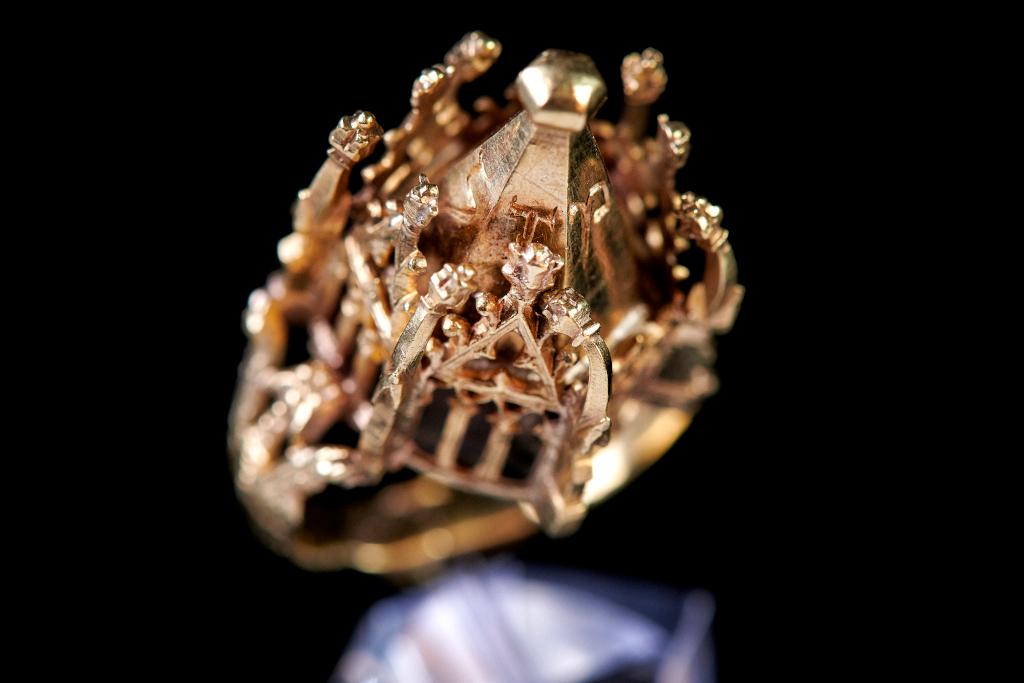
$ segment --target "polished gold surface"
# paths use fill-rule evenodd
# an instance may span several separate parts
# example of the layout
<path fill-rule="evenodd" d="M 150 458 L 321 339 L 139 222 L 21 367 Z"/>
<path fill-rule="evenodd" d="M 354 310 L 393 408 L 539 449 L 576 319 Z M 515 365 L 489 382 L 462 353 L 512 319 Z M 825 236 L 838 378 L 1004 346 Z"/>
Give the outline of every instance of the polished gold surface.
<path fill-rule="evenodd" d="M 498 41 L 472 32 L 414 82 L 409 116 L 387 134 L 368 111 L 344 117 L 331 134 L 327 161 L 293 207 L 294 230 L 277 245 L 282 268 L 251 296 L 243 321 L 249 341 L 231 419 L 230 445 L 239 495 L 266 541 L 304 566 L 392 573 L 424 571 L 450 557 L 514 541 L 541 529 L 552 535 L 568 534 L 582 522 L 588 507 L 612 494 L 663 454 L 686 428 L 701 400 L 715 389 L 712 336 L 730 329 L 742 294 L 720 209 L 699 196 L 675 191 L 675 176 L 689 154 L 690 130 L 661 114 L 653 138 L 645 137 L 651 108 L 668 84 L 661 54 L 652 49 L 625 57 L 621 72 L 626 105 L 618 124 L 592 119 L 608 94 L 605 83 L 587 56 L 548 49 L 520 73 L 505 105 L 483 97 L 469 114 L 458 105 L 458 88 L 486 71 L 501 52 Z M 363 189 L 349 192 L 350 173 L 383 142 L 381 159 L 362 168 Z M 286 365 L 289 345 L 303 344 L 308 360 Z"/>

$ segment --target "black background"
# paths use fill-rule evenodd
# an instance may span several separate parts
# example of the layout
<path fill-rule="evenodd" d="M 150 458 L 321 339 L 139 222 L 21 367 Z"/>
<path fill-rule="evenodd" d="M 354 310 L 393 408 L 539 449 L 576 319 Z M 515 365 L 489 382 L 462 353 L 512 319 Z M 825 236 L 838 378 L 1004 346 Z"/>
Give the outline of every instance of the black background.
<path fill-rule="evenodd" d="M 719 605 L 714 631 L 721 680 L 728 683 L 759 674 L 784 675 L 794 661 L 807 662 L 813 653 L 806 632 L 818 612 L 839 609 L 846 590 L 829 577 L 835 566 L 856 561 L 835 551 L 845 530 L 837 501 L 847 495 L 850 461 L 842 455 L 845 436 L 828 425 L 841 409 L 834 391 L 846 367 L 822 305 L 842 287 L 838 263 L 828 258 L 841 252 L 843 209 L 828 193 L 836 181 L 830 162 L 848 153 L 847 120 L 856 98 L 846 87 L 847 66 L 826 47 L 828 35 L 813 41 L 793 28 L 734 38 L 725 30 L 651 13 L 642 23 L 568 29 L 573 17 L 455 22 L 439 27 L 418 26 L 406 13 L 402 26 L 363 32 L 357 22 L 310 21 L 294 45 L 228 28 L 184 49 L 196 60 L 168 72 L 168 99 L 178 112 L 176 184 L 183 189 L 169 198 L 183 216 L 168 240 L 186 248 L 176 280 L 190 315 L 178 330 L 190 369 L 172 380 L 165 399 L 183 408 L 180 435 L 188 447 L 173 446 L 186 499 L 175 489 L 175 528 L 163 560 L 177 576 L 168 594 L 187 597 L 188 625 L 161 646 L 164 657 L 228 680 L 323 681 L 332 670 L 361 614 L 377 600 L 397 591 L 389 581 L 352 572 L 308 574 L 272 554 L 255 541 L 234 498 L 224 446 L 230 398 L 244 345 L 239 319 L 248 294 L 276 267 L 275 245 L 290 229 L 289 205 L 322 163 L 328 134 L 342 115 L 367 108 L 389 129 L 406 115 L 411 81 L 468 30 L 481 29 L 503 42 L 503 55 L 491 71 L 467 89 L 471 95 L 499 93 L 545 47 L 572 49 L 591 54 L 609 85 L 610 99 L 599 115 L 615 119 L 621 103 L 618 70 L 622 55 L 651 46 L 663 51 L 670 84 L 655 109 L 687 123 L 693 134 L 692 153 L 678 183 L 722 206 L 747 294 L 733 331 L 718 341 L 720 388 L 675 447 L 638 481 L 591 513 L 579 532 L 567 539 L 534 538 L 513 550 L 521 559 L 710 590 Z M 814 642 L 829 641 L 829 632 L 819 630 Z"/>

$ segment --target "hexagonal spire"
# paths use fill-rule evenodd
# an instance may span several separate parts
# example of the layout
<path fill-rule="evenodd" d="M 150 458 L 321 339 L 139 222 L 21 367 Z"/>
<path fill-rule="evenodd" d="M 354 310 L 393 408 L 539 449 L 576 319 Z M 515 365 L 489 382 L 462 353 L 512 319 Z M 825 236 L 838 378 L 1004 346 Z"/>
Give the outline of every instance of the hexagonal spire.
<path fill-rule="evenodd" d="M 629 245 L 627 230 L 596 140 L 587 123 L 606 97 L 606 88 L 592 60 L 586 55 L 547 49 L 519 74 L 517 85 L 524 109 L 447 169 L 438 182 L 438 215 L 425 235 L 444 263 L 471 263 L 477 270 L 475 288 L 498 298 L 512 292 L 523 300 L 532 300 L 551 283 L 537 278 L 557 258 L 559 267 L 551 271 L 555 287 L 572 288 L 585 297 L 597 322 L 610 325 L 639 301 L 636 261 Z M 511 255 L 505 251 L 510 242 L 515 250 L 528 250 L 533 242 L 544 247 Z"/>
<path fill-rule="evenodd" d="M 532 120 L 537 124 L 573 131 L 581 131 L 607 97 L 607 88 L 590 57 L 577 53 L 558 50 L 545 50 L 518 75 L 516 82 L 519 97 Z"/>

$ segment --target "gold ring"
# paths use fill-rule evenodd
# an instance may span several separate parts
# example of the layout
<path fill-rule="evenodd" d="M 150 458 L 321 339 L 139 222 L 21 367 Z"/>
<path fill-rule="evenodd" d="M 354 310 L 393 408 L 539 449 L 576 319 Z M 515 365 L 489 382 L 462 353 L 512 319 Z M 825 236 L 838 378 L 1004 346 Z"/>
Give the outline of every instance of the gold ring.
<path fill-rule="evenodd" d="M 618 123 L 591 119 L 606 97 L 606 87 L 589 56 L 546 50 L 520 73 L 504 104 L 483 97 L 466 113 L 456 99 L 460 86 L 483 74 L 500 55 L 500 43 L 476 31 L 462 38 L 439 64 L 423 71 L 413 84 L 410 114 L 387 134 L 365 110 L 343 118 L 329 137 L 328 159 L 293 206 L 294 230 L 277 245 L 282 268 L 251 296 L 243 318 L 249 342 L 232 411 L 229 440 L 237 490 L 256 527 L 273 548 L 309 568 L 346 567 L 384 573 L 423 571 L 450 557 L 512 542 L 541 529 L 554 536 L 578 527 L 589 507 L 614 493 L 663 454 L 687 427 L 701 400 L 715 390 L 713 336 L 730 329 L 743 293 L 720 209 L 694 194 L 677 192 L 674 179 L 690 153 L 690 131 L 682 124 L 658 115 L 654 137 L 646 136 L 651 106 L 667 86 L 662 54 L 652 49 L 626 56 L 621 66 L 625 107 Z M 349 189 L 353 168 L 362 161 L 360 190 Z M 383 156 L 368 159 L 383 139 Z"/>

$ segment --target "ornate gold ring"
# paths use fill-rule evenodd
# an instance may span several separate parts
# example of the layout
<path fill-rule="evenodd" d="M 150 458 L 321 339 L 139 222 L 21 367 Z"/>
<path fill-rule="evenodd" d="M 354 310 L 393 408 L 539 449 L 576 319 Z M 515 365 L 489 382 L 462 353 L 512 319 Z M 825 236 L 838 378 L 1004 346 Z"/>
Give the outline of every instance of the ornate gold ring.
<path fill-rule="evenodd" d="M 458 104 L 457 91 L 489 68 L 500 53 L 500 43 L 475 31 L 412 84 L 411 111 L 399 127 L 384 133 L 373 115 L 363 111 L 344 117 L 330 136 L 328 159 L 293 207 L 294 230 L 277 245 L 282 268 L 251 295 L 243 320 L 249 343 L 231 416 L 230 445 L 239 496 L 271 546 L 309 568 L 355 567 L 372 573 L 420 570 L 452 556 L 510 542 L 541 529 L 556 536 L 577 528 L 589 507 L 610 495 L 662 455 L 687 427 L 701 400 L 715 389 L 712 336 L 730 329 L 743 293 L 719 208 L 674 187 L 691 145 L 687 127 L 658 115 L 655 137 L 646 137 L 649 110 L 667 84 L 661 54 L 652 49 L 625 57 L 621 68 L 626 107 L 618 123 L 591 119 L 606 97 L 606 86 L 588 56 L 548 49 L 520 73 L 504 104 L 482 97 L 468 114 Z M 349 190 L 353 168 L 363 160 L 360 190 Z M 385 151 L 376 163 L 366 160 L 383 139 Z"/>

